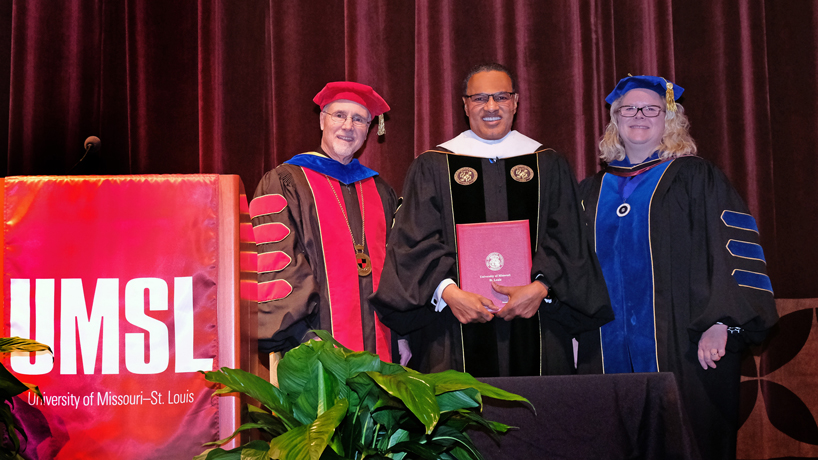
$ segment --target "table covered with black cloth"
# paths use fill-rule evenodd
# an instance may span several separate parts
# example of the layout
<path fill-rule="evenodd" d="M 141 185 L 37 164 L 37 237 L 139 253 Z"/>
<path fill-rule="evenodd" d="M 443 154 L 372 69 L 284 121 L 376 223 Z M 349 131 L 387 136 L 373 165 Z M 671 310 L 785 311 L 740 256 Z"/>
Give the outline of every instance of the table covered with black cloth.
<path fill-rule="evenodd" d="M 479 378 L 484 382 L 527 398 L 536 409 L 536 414 L 527 405 L 484 398 L 484 418 L 518 427 L 501 437 L 499 445 L 485 433 L 473 431 L 469 433 L 487 459 L 699 459 L 688 421 L 683 413 L 676 381 L 671 373 L 638 373 L 630 374 L 524 377 Z"/>

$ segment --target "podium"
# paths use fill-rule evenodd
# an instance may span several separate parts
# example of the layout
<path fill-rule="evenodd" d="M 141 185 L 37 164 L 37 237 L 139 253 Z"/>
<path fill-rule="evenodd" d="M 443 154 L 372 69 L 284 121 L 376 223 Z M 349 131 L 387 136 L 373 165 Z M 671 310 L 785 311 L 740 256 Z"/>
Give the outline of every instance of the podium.
<path fill-rule="evenodd" d="M 213 396 L 214 388 L 196 371 L 232 367 L 258 373 L 256 335 L 256 252 L 243 185 L 237 175 L 149 175 L 141 176 L 11 177 L 3 179 L 2 288 L 3 336 L 18 336 L 49 344 L 55 353 L 13 353 L 3 364 L 22 381 L 38 385 L 46 400 L 42 402 L 29 391 L 15 398 L 13 410 L 29 439 L 23 441 L 21 453 L 27 458 L 71 459 L 76 458 L 191 458 L 206 449 L 201 444 L 229 436 L 240 424 L 240 408 L 245 403 L 238 398 Z"/>

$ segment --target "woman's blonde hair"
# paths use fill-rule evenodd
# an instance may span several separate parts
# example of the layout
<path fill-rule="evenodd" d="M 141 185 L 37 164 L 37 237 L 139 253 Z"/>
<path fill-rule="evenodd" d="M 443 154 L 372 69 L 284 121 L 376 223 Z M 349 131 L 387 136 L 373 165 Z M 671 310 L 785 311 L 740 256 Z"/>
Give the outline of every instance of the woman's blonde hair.
<path fill-rule="evenodd" d="M 665 102 L 665 131 L 658 149 L 662 159 L 670 159 L 682 156 L 696 155 L 697 149 L 695 142 L 689 133 L 690 124 L 681 104 L 676 104 L 677 109 L 675 112 L 668 110 Z M 616 114 L 622 104 L 623 95 L 611 104 L 610 113 L 611 120 L 599 144 L 600 159 L 607 164 L 617 160 L 622 160 L 626 157 L 625 149 L 619 134 Z"/>

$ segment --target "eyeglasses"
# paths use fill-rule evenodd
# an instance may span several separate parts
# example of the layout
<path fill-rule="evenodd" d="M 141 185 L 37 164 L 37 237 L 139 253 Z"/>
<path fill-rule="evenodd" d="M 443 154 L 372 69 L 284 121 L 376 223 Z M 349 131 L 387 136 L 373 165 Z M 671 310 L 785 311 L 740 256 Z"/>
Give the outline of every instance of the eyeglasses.
<path fill-rule="evenodd" d="M 660 106 L 652 105 L 642 107 L 628 106 L 623 106 L 618 109 L 619 114 L 624 117 L 635 117 L 640 110 L 645 117 L 653 118 L 658 116 L 664 111 Z"/>
<path fill-rule="evenodd" d="M 341 111 L 331 113 L 323 111 L 321 112 L 329 115 L 331 120 L 337 124 L 341 124 L 345 123 L 347 119 L 351 119 L 354 126 L 358 128 L 364 127 L 369 125 L 370 121 L 366 120 L 365 118 L 358 115 L 349 115 L 345 112 Z"/>
<path fill-rule="evenodd" d="M 470 95 L 463 96 L 467 98 L 473 103 L 482 105 L 488 103 L 489 98 L 493 98 L 497 104 L 502 104 L 506 103 L 511 102 L 512 96 L 517 93 L 511 92 L 498 92 L 493 94 L 481 93 Z"/>

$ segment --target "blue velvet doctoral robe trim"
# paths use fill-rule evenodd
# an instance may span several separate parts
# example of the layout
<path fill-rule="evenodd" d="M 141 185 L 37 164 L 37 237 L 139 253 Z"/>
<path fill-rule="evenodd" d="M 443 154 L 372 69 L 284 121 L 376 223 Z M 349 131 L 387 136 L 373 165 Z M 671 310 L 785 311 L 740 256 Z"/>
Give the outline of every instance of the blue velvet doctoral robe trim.
<path fill-rule="evenodd" d="M 331 158 L 322 155 L 316 152 L 309 152 L 296 155 L 285 163 L 308 168 L 338 180 L 345 185 L 360 181 L 378 175 L 377 172 L 364 166 L 356 159 L 345 165 Z"/>
<path fill-rule="evenodd" d="M 658 372 L 654 315 L 653 266 L 650 243 L 650 204 L 659 181 L 672 161 L 666 161 L 636 176 L 624 177 L 608 174 L 603 175 L 596 216 L 596 251 L 607 285 L 616 319 L 600 329 L 604 373 Z M 617 166 L 629 164 L 625 160 L 611 164 Z M 651 161 L 659 158 L 657 153 L 645 161 Z"/>
<path fill-rule="evenodd" d="M 762 248 L 759 244 L 738 240 L 732 239 L 728 241 L 727 248 L 731 255 L 735 257 L 739 257 L 759 260 L 766 263 L 766 260 Z"/>
<path fill-rule="evenodd" d="M 766 264 L 766 260 L 764 256 L 762 247 L 756 243 L 735 239 L 728 240 L 727 248 L 730 254 L 734 257 L 759 260 Z M 773 294 L 771 282 L 766 274 L 757 272 L 735 269 L 732 274 L 739 286 L 768 291 Z M 735 211 L 728 210 L 724 210 L 721 215 L 721 219 L 725 226 L 758 233 L 758 228 L 755 220 L 751 215 Z"/>
<path fill-rule="evenodd" d="M 769 291 L 772 295 L 773 292 L 771 283 L 769 278 L 766 274 L 737 269 L 735 269 L 732 274 L 739 286 Z"/>
<path fill-rule="evenodd" d="M 751 215 L 729 210 L 724 210 L 721 217 L 723 222 L 726 226 L 751 231 L 758 233 L 757 225 L 755 219 Z"/>

